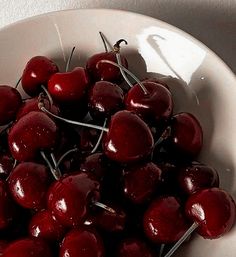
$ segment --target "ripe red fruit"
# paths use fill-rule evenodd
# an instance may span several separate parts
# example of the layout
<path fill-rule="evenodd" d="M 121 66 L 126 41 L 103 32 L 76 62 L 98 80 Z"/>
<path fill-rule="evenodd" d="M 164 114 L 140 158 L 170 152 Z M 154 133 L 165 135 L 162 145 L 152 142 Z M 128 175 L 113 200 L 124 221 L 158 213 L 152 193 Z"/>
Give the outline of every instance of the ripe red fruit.
<path fill-rule="evenodd" d="M 119 111 L 112 116 L 109 126 L 108 131 L 104 136 L 103 146 L 104 152 L 107 157 L 115 161 L 125 163 L 137 161 L 145 158 L 153 151 L 154 141 L 151 132 L 149 128 L 144 121 L 143 121 L 136 115 L 131 112 L 127 111 Z"/>
<path fill-rule="evenodd" d="M 81 225 L 86 218 L 86 216 L 88 213 L 88 209 L 93 201 L 99 200 L 99 183 L 87 174 L 85 173 L 77 172 L 66 176 L 53 183 L 48 192 L 48 208 L 60 223 L 61 222 L 63 225 L 71 227 Z"/>
<path fill-rule="evenodd" d="M 3 257 L 51 257 L 53 256 L 49 247 L 45 242 L 38 239 L 25 238 L 25 239 L 18 240 L 8 245 L 4 252 Z"/>
<path fill-rule="evenodd" d="M 67 234 L 62 242 L 59 256 L 62 257 L 104 257 L 104 250 L 103 243 L 101 238 L 97 233 L 96 231 L 83 228 L 80 229 L 71 231 Z"/>
<path fill-rule="evenodd" d="M 44 56 L 35 56 L 29 60 L 23 72 L 21 81 L 22 85 L 23 88 L 26 93 L 31 96 L 35 96 L 38 95 L 41 90 L 41 85 L 42 85 L 46 86 L 49 79 L 54 73 L 58 72 L 58 68 L 55 63 L 46 57 Z"/>
<path fill-rule="evenodd" d="M 43 112 L 33 112 L 35 111 L 29 113 L 24 116 L 14 124 L 9 133 L 8 141 L 10 150 L 12 155 L 16 160 L 21 161 L 29 161 L 34 160 L 39 152 L 40 151 L 45 149 L 50 150 L 54 147 L 57 141 L 58 129 L 56 123 Z"/>
<path fill-rule="evenodd" d="M 72 72 L 57 73 L 52 76 L 48 82 L 48 90 L 53 99 L 54 100 L 58 103 L 63 104 L 69 103 L 70 104 L 78 102 L 82 100 L 85 96 L 88 89 L 89 83 L 89 78 L 85 69 L 80 67 L 78 67 L 71 71 Z"/>
<path fill-rule="evenodd" d="M 50 211 L 46 210 L 43 210 L 43 211 L 36 213 L 32 218 L 29 225 L 29 234 L 34 237 L 40 238 L 44 240 L 52 242 L 61 240 L 65 233 L 65 227 L 62 226 L 55 218 Z"/>
<path fill-rule="evenodd" d="M 152 241 L 156 243 L 162 243 L 166 244 L 168 243 L 172 243 L 180 239 L 183 234 L 187 231 L 188 227 L 188 223 L 182 211 L 181 206 L 179 202 L 175 197 L 171 196 L 167 196 L 165 197 L 161 197 L 153 201 L 145 213 L 143 223 L 144 227 L 144 231 L 147 237 Z"/>
<path fill-rule="evenodd" d="M 197 232 L 205 238 L 212 239 L 219 238 L 230 230 L 235 223 L 236 217 L 236 208 L 235 203 L 233 199 L 230 194 L 223 190 L 218 188 L 213 188 L 209 189 L 205 189 L 197 192 L 189 197 L 186 204 L 185 208 L 186 214 L 188 217 L 199 225 Z"/>
<path fill-rule="evenodd" d="M 9 86 L 4 85 L 0 85 L 0 126 L 1 126 L 5 125 L 14 120 L 19 109 L 22 103 L 22 99 L 20 94 L 16 89 Z"/>
<path fill-rule="evenodd" d="M 50 182 L 50 174 L 46 166 L 40 164 L 29 162 L 25 162 L 17 165 L 15 169 L 11 173 L 8 182 L 9 188 L 14 199 L 17 203 L 23 207 L 32 209 L 39 210 L 46 206 L 46 195 Z"/>

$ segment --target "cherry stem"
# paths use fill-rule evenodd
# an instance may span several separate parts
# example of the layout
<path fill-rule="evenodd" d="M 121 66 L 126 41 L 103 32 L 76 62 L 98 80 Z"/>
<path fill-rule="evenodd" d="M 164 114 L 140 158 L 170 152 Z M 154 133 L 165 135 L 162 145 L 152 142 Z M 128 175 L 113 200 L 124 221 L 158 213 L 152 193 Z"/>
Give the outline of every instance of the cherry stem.
<path fill-rule="evenodd" d="M 58 170 L 61 163 L 65 158 L 66 157 L 70 154 L 74 152 L 77 152 L 78 150 L 78 148 L 74 148 L 74 149 L 69 150 L 63 154 L 55 165 L 55 169 Z"/>
<path fill-rule="evenodd" d="M 15 86 L 15 89 L 17 89 L 21 81 L 22 77 L 20 77 L 20 78 L 17 82 Z"/>
<path fill-rule="evenodd" d="M 114 52 L 119 52 L 120 50 L 120 44 L 124 42 L 127 46 L 128 42 L 124 39 L 121 39 L 119 40 L 114 44 L 113 49 Z"/>
<path fill-rule="evenodd" d="M 57 162 L 54 154 L 52 152 L 50 155 L 53 162 L 55 168 L 55 172 L 59 174 L 58 175 L 60 178 L 62 175 L 60 170 L 57 166 Z"/>
<path fill-rule="evenodd" d="M 17 165 L 18 162 L 15 158 L 14 161 L 13 168 L 11 169 L 14 169 Z"/>
<path fill-rule="evenodd" d="M 105 63 L 110 64 L 117 67 L 121 69 L 132 77 L 141 88 L 146 96 L 147 95 L 149 94 L 147 90 L 140 80 L 131 72 L 127 69 L 121 65 L 118 64 L 109 60 L 102 60 L 97 63 L 97 68 L 100 63 Z"/>
<path fill-rule="evenodd" d="M 101 38 L 103 43 L 106 54 L 108 52 L 107 43 L 106 44 L 107 39 L 106 41 L 105 36 L 102 32 L 99 32 Z"/>
<path fill-rule="evenodd" d="M 96 144 L 91 152 L 91 154 L 95 153 L 97 150 L 97 149 L 99 146 L 101 142 L 104 132 L 105 131 L 101 131 L 100 135 L 99 136 L 98 140 Z M 107 122 L 107 117 L 104 121 L 103 127 L 105 127 Z"/>
<path fill-rule="evenodd" d="M 185 233 L 174 245 L 167 253 L 164 257 L 168 257 L 172 256 L 172 255 L 181 245 L 193 232 L 199 225 L 197 223 L 193 223 L 191 226 Z"/>
<path fill-rule="evenodd" d="M 66 68 L 65 71 L 67 72 L 69 69 L 70 64 L 73 56 L 74 50 L 75 52 L 75 45 L 72 49 L 69 57 L 66 64 Z"/>
<path fill-rule="evenodd" d="M 165 244 L 161 244 L 159 252 L 159 255 L 157 256 L 162 257 L 165 246 Z"/>
<path fill-rule="evenodd" d="M 170 136 L 171 132 L 171 127 L 167 127 L 157 141 L 155 142 L 154 147 L 154 148 L 158 145 L 162 143 L 164 141 Z"/>
<path fill-rule="evenodd" d="M 86 127 L 94 129 L 101 130 L 105 132 L 108 132 L 109 131 L 108 128 L 105 128 L 101 126 L 79 122 L 67 119 L 56 115 L 52 113 L 44 107 L 44 105 L 42 101 L 39 101 L 38 106 L 40 110 L 59 120 L 63 121 L 70 124 Z"/>
<path fill-rule="evenodd" d="M 50 162 L 43 151 L 40 151 L 40 153 L 43 159 L 44 159 L 48 166 L 52 174 L 55 179 L 55 180 L 59 180 L 60 176 L 60 174 L 58 174 L 57 170 L 53 168 Z"/>
<path fill-rule="evenodd" d="M 94 202 L 93 200 L 92 205 L 94 205 L 107 211 L 114 214 L 116 213 L 114 209 L 102 203 L 95 201 Z"/>
<path fill-rule="evenodd" d="M 44 85 L 41 85 L 41 87 L 45 93 L 48 98 L 50 105 L 51 107 L 53 104 L 53 100 L 50 94 Z"/>
<path fill-rule="evenodd" d="M 134 85 L 130 82 L 125 73 L 123 70 L 123 69 L 120 68 L 120 71 L 124 79 L 129 86 L 130 87 L 132 88 L 133 86 Z M 116 56 L 117 62 L 119 65 L 122 65 L 120 54 L 119 52 L 116 52 Z"/>

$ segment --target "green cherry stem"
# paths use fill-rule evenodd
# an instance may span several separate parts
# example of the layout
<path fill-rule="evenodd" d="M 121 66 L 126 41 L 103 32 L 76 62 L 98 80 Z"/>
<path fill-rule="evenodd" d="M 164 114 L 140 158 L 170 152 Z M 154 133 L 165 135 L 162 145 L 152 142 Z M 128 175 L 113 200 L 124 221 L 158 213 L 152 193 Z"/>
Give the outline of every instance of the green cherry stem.
<path fill-rule="evenodd" d="M 92 148 L 91 154 L 95 153 L 97 150 L 97 149 L 99 146 L 101 142 L 104 132 L 103 129 L 100 134 L 97 142 L 93 149 Z M 107 121 L 107 117 L 104 121 L 103 127 L 105 128 Z"/>
<path fill-rule="evenodd" d="M 51 173 L 53 176 L 55 180 L 59 180 L 60 176 L 60 175 L 57 170 L 55 170 L 52 166 L 50 162 L 43 151 L 40 151 L 40 153 L 42 157 L 47 164 L 49 168 Z"/>
<path fill-rule="evenodd" d="M 20 77 L 20 78 L 17 82 L 15 86 L 15 89 L 17 89 L 21 81 L 22 77 Z"/>
<path fill-rule="evenodd" d="M 68 72 L 72 58 L 75 50 L 75 45 L 72 49 L 69 57 L 66 64 L 66 67 L 65 71 Z"/>

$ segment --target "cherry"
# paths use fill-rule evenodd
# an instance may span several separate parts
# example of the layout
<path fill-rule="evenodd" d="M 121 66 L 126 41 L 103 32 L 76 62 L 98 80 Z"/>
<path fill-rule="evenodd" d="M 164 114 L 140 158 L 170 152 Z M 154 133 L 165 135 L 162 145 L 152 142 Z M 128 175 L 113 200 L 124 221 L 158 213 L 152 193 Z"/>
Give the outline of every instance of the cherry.
<path fill-rule="evenodd" d="M 108 168 L 107 162 L 107 158 L 105 157 L 103 153 L 96 153 L 86 157 L 83 162 L 82 162 L 80 167 L 81 171 L 91 174 L 99 181 L 101 181 L 106 173 Z"/>
<path fill-rule="evenodd" d="M 152 122 L 154 121 L 158 123 L 161 121 L 167 121 L 172 114 L 173 110 L 173 102 L 171 94 L 169 90 L 160 84 L 152 82 L 146 81 L 142 83 L 148 93 L 146 94 L 140 86 L 139 84 L 134 85 L 128 92 L 126 96 L 125 103 L 126 109 L 135 113 L 145 120 L 145 121 Z"/>
<path fill-rule="evenodd" d="M 78 67 L 71 71 L 72 72 L 56 73 L 51 76 L 50 80 L 48 82 L 48 90 L 53 99 L 54 100 L 58 103 L 65 104 L 70 104 L 78 102 L 82 100 L 85 96 L 88 89 L 89 83 L 89 78 L 85 69 L 81 67 Z"/>
<path fill-rule="evenodd" d="M 51 150 L 55 145 L 57 140 L 58 130 L 57 126 L 54 121 L 50 118 L 43 112 L 36 112 L 32 111 L 24 116 L 14 124 L 9 133 L 8 141 L 11 153 L 14 158 L 19 161 L 29 161 L 34 160 L 38 152 L 45 149 Z"/>
<path fill-rule="evenodd" d="M 65 229 L 55 218 L 50 211 L 46 210 L 43 210 L 43 211 L 36 213 L 32 218 L 29 225 L 29 234 L 34 237 L 40 238 L 50 242 L 57 241 L 61 240 L 65 233 Z"/>
<path fill-rule="evenodd" d="M 10 194 L 9 194 L 7 185 L 5 181 L 1 180 L 0 181 L 0 230 L 7 228 L 13 221 L 15 217 L 16 206 L 15 205 L 12 199 Z"/>
<path fill-rule="evenodd" d="M 87 61 L 86 68 L 93 82 L 100 81 L 100 80 L 118 83 L 122 80 L 122 76 L 120 71 L 119 68 L 115 67 L 112 65 L 105 63 L 103 63 L 99 65 L 96 65 L 102 60 L 107 60 L 115 62 L 117 61 L 116 54 L 117 49 L 114 50 L 110 52 L 104 52 L 96 54 L 90 57 Z M 121 56 L 121 62 L 123 66 L 127 68 L 128 67 L 128 63 L 125 57 Z M 124 40 L 119 40 L 116 45 L 117 45 L 116 48 L 119 47 L 118 45 Z"/>
<path fill-rule="evenodd" d="M 5 179 L 8 177 L 12 170 L 13 169 L 14 161 L 10 155 L 6 154 L 0 154 L 0 178 Z"/>
<path fill-rule="evenodd" d="M 75 229 L 71 231 L 67 234 L 62 242 L 59 256 L 62 257 L 104 257 L 104 250 L 103 243 L 101 238 L 97 232 L 93 230 L 89 230 L 84 228 L 79 228 L 81 229 Z"/>
<path fill-rule="evenodd" d="M 0 126 L 6 125 L 7 124 L 15 119 L 17 112 L 20 107 L 22 103 L 22 99 L 20 94 L 16 89 L 6 85 L 0 85 Z"/>
<path fill-rule="evenodd" d="M 201 190 L 190 196 L 185 206 L 186 214 L 192 220 L 199 225 L 197 232 L 205 238 L 214 239 L 220 237 L 231 229 L 235 222 L 236 218 L 236 208 L 235 203 L 233 199 L 230 194 L 223 190 L 218 188 L 210 188 Z"/>
<path fill-rule="evenodd" d="M 18 120 L 25 115 L 32 111 L 40 111 L 38 107 L 38 97 L 36 97 L 34 98 L 25 100 L 25 101 L 22 105 L 20 109 L 18 110 L 16 118 Z M 59 108 L 54 103 L 51 107 L 49 100 L 45 98 L 46 99 L 43 99 L 45 106 L 45 107 L 53 113 L 57 115 L 59 115 Z"/>
<path fill-rule="evenodd" d="M 46 166 L 40 164 L 29 162 L 25 162 L 17 165 L 15 169 L 11 173 L 8 182 L 11 193 L 16 202 L 20 205 L 25 208 L 29 208 L 38 210 L 43 208 L 46 204 L 46 195 L 50 182 L 49 176 L 49 172 Z"/>
<path fill-rule="evenodd" d="M 130 238 L 126 239 L 121 243 L 119 247 L 117 256 L 120 257 L 154 257 L 154 255 L 151 250 L 146 243 L 141 240 L 137 238 Z"/>
<path fill-rule="evenodd" d="M 23 72 L 21 81 L 22 85 L 23 88 L 26 93 L 31 96 L 35 96 L 38 95 L 41 90 L 41 86 L 43 85 L 47 85 L 47 83 L 49 79 L 54 73 L 58 72 L 58 68 L 55 63 L 51 60 L 44 56 L 35 56 L 29 60 Z"/>
<path fill-rule="evenodd" d="M 99 198 L 99 183 L 94 179 L 86 173 L 77 172 L 63 177 L 54 183 L 50 188 L 48 192 L 48 208 L 53 214 L 59 222 L 66 226 L 71 226 L 69 227 L 77 226 L 83 223 L 88 213 L 89 206 L 93 204 L 93 201 L 97 201 Z"/>
<path fill-rule="evenodd" d="M 179 156 L 182 154 L 182 155 L 187 156 L 192 158 L 197 156 L 199 153 L 202 147 L 203 141 L 203 132 L 200 124 L 196 117 L 189 113 L 183 113 L 185 112 L 174 115 L 171 122 L 171 135 L 169 139 L 168 138 L 167 146 L 170 151 L 173 152 Z"/>
<path fill-rule="evenodd" d="M 160 184 L 161 175 L 161 171 L 155 164 L 151 162 L 147 162 L 147 163 L 138 164 L 128 167 L 124 169 L 124 193 L 128 199 L 130 199 L 133 203 L 138 204 L 144 203 L 146 201 L 150 198 L 157 189 L 158 188 L 158 184 Z"/>
<path fill-rule="evenodd" d="M 181 238 L 181 237 L 185 232 L 188 228 L 188 223 L 181 209 L 181 206 L 179 202 L 175 197 L 171 196 L 163 196 L 153 201 L 149 207 L 146 211 L 144 215 L 143 226 L 144 224 L 144 231 L 147 237 L 152 241 L 156 243 L 172 243 L 176 241 Z"/>
<path fill-rule="evenodd" d="M 119 111 L 112 116 L 109 127 L 108 132 L 104 136 L 103 146 L 104 152 L 107 157 L 115 161 L 124 163 L 133 162 L 145 158 L 152 152 L 154 143 L 152 135 L 150 130 L 146 124 L 136 115 L 131 112 L 127 111 Z"/>
<path fill-rule="evenodd" d="M 30 238 L 26 238 L 24 239 L 18 240 L 8 245 L 4 252 L 3 257 L 43 257 L 41 256 L 47 257 L 51 257 L 53 256 L 49 247 L 45 242 L 38 239 Z"/>
<path fill-rule="evenodd" d="M 92 117 L 94 118 L 103 119 L 110 116 L 123 108 L 123 104 L 124 98 L 123 90 L 117 85 L 107 81 L 99 81 L 95 83 L 95 84 L 91 89 L 89 93 L 89 111 Z"/>
<path fill-rule="evenodd" d="M 202 189 L 214 187 L 219 187 L 219 176 L 216 170 L 211 167 L 197 162 L 194 162 L 191 164 L 181 168 L 178 173 L 178 185 L 181 190 L 186 194 L 192 194 Z"/>

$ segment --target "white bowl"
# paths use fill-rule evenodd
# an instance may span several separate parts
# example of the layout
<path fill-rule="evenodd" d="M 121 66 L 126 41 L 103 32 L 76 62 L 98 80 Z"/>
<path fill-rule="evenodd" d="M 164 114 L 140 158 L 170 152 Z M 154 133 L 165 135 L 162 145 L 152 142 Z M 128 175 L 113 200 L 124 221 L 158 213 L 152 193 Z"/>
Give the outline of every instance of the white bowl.
<path fill-rule="evenodd" d="M 123 38 L 127 40 L 129 44 L 123 47 L 122 51 L 128 58 L 130 70 L 141 78 L 149 76 L 172 76 L 166 79 L 173 93 L 175 105 L 175 112 L 186 111 L 193 113 L 201 122 L 204 133 L 204 146 L 199 160 L 216 168 L 219 172 L 221 187 L 236 195 L 236 181 L 235 177 L 236 159 L 236 117 L 235 113 L 236 105 L 236 80 L 235 76 L 225 63 L 203 44 L 182 31 L 170 25 L 155 19 L 138 14 L 115 10 L 73 10 L 50 13 L 25 20 L 14 24 L 0 30 L 0 83 L 14 85 L 19 78 L 26 63 L 34 55 L 45 55 L 57 61 L 63 70 L 66 60 L 73 46 L 77 46 L 77 53 L 74 57 L 72 66 L 78 63 L 83 66 L 87 58 L 94 53 L 103 51 L 103 46 L 98 32 L 102 31 L 110 42 L 115 43 L 118 39 Z M 236 225 L 233 230 L 222 238 L 215 240 L 205 240 L 196 235 L 189 243 L 185 243 L 178 251 L 175 256 L 190 257 L 230 257 L 235 256 L 236 248 Z"/>

